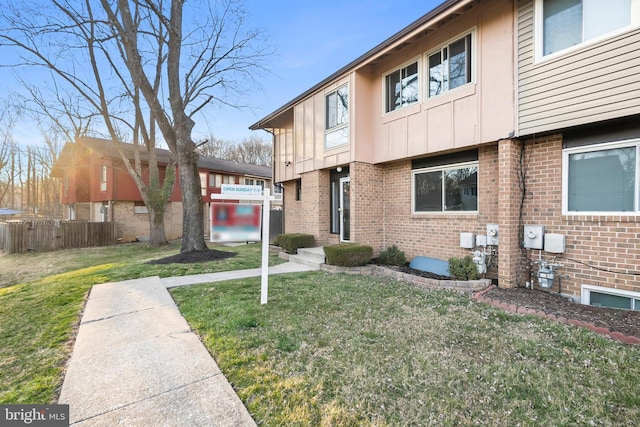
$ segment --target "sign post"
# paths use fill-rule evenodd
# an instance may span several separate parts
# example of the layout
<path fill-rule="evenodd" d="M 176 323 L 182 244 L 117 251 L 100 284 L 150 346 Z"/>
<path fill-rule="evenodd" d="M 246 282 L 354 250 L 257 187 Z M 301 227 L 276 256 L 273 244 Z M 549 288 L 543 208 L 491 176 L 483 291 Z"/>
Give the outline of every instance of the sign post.
<path fill-rule="evenodd" d="M 262 190 L 262 187 L 253 185 L 243 185 L 223 184 L 221 188 L 221 194 L 212 194 L 210 199 L 215 200 L 257 201 L 261 202 L 262 208 L 262 256 L 261 279 L 261 304 L 266 304 L 268 299 L 268 271 L 270 219 L 270 202 L 273 198 L 270 194 L 270 190 L 266 189 Z M 219 239 L 214 240 L 214 207 L 212 203 L 211 216 L 211 220 L 212 224 L 210 236 L 210 241 L 224 241 Z M 237 239 L 233 239 L 228 241 L 237 241 Z"/>

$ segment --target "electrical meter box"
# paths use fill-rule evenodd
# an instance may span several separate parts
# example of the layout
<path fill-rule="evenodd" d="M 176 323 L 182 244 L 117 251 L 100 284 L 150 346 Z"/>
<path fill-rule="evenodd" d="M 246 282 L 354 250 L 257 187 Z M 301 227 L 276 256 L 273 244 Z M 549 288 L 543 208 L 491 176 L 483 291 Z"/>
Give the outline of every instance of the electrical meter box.
<path fill-rule="evenodd" d="M 524 239 L 523 244 L 524 248 L 531 249 L 543 249 L 544 245 L 544 227 L 539 225 L 524 225 Z"/>
<path fill-rule="evenodd" d="M 487 224 L 487 234 L 486 238 L 487 238 L 486 244 L 489 245 L 497 246 L 499 242 L 499 228 L 498 224 Z"/>

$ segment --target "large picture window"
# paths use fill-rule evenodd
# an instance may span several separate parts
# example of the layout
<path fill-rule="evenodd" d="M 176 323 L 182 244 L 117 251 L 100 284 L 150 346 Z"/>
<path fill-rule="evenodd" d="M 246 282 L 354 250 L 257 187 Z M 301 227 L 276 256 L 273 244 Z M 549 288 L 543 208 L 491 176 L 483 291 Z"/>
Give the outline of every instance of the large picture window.
<path fill-rule="evenodd" d="M 566 149 L 563 155 L 565 175 L 563 186 L 564 194 L 564 211 L 568 213 L 608 213 L 612 212 L 620 213 L 638 212 L 638 153 L 640 142 L 631 142 L 610 144 Z"/>
<path fill-rule="evenodd" d="M 472 49 L 472 36 L 469 34 L 444 46 L 437 51 L 428 55 L 428 63 L 429 97 L 433 97 L 471 82 L 472 80 L 472 63 L 471 59 Z"/>
<path fill-rule="evenodd" d="M 638 0 L 537 0 L 537 14 L 540 25 L 537 30 L 542 31 L 542 36 L 539 40 L 543 57 L 615 32 L 630 26 L 637 20 L 632 12 L 633 8 L 638 8 Z"/>
<path fill-rule="evenodd" d="M 478 163 L 467 163 L 442 167 L 414 170 L 412 174 L 412 187 L 413 198 L 412 205 L 414 213 L 429 212 L 449 212 L 453 211 L 472 212 L 477 211 L 478 207 L 477 193 L 478 181 Z"/>
<path fill-rule="evenodd" d="M 349 101 L 348 86 L 345 84 L 334 91 L 327 94 L 325 98 L 325 148 L 330 149 L 338 146 L 347 144 L 349 142 L 348 138 L 349 106 Z"/>
<path fill-rule="evenodd" d="M 419 87 L 418 62 L 415 62 L 405 67 L 397 70 L 385 76 L 385 112 L 393 111 L 418 102 L 419 98 Z"/>

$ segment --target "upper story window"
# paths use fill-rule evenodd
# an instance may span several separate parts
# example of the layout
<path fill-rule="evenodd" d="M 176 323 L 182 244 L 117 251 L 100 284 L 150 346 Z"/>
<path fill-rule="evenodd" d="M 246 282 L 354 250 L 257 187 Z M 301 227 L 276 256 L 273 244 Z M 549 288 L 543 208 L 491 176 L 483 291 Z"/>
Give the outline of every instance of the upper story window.
<path fill-rule="evenodd" d="M 414 170 L 412 174 L 412 209 L 413 213 L 434 212 L 476 212 L 478 208 L 477 188 L 478 184 L 478 162 L 473 162 L 437 167 Z"/>
<path fill-rule="evenodd" d="M 201 197 L 202 195 L 203 197 L 207 195 L 208 185 L 207 175 L 209 175 L 205 172 L 200 172 L 201 193 Z"/>
<path fill-rule="evenodd" d="M 209 186 L 212 187 L 220 188 L 222 184 L 235 184 L 235 177 L 231 175 L 215 174 L 210 174 L 209 177 Z"/>
<path fill-rule="evenodd" d="M 63 186 L 64 192 L 64 196 L 67 197 L 69 196 L 69 177 L 67 176 L 64 177 Z"/>
<path fill-rule="evenodd" d="M 347 144 L 349 141 L 348 137 L 349 107 L 349 100 L 348 85 L 346 84 L 341 86 L 337 89 L 327 94 L 325 98 L 325 149 L 330 149 L 338 146 Z"/>
<path fill-rule="evenodd" d="M 472 33 L 451 42 L 445 45 L 435 52 L 428 54 L 428 77 L 429 85 L 428 90 L 429 97 L 436 96 L 448 91 L 464 85 L 472 81 Z"/>
<path fill-rule="evenodd" d="M 629 141 L 588 146 L 565 149 L 563 153 L 563 212 L 568 213 L 594 214 L 599 213 L 612 213 L 623 214 L 636 213 L 640 211 L 638 197 L 640 189 L 638 182 L 640 140 Z"/>
<path fill-rule="evenodd" d="M 538 38 L 538 56 L 546 56 L 611 34 L 638 23 L 638 12 L 639 0 L 536 0 L 538 29 L 541 34 Z"/>
<path fill-rule="evenodd" d="M 407 66 L 399 69 L 385 76 L 385 112 L 390 112 L 415 103 L 419 101 L 419 86 L 418 63 L 417 61 Z"/>
<path fill-rule="evenodd" d="M 106 191 L 107 189 L 107 166 L 102 164 L 101 168 L 100 179 L 100 191 Z"/>

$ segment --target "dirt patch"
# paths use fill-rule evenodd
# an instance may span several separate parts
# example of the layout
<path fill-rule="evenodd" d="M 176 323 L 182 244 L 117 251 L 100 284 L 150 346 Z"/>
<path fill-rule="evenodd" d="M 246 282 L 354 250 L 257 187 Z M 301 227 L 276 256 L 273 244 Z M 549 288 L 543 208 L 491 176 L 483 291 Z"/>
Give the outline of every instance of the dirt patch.
<path fill-rule="evenodd" d="M 162 264 L 181 263 L 183 264 L 204 262 L 220 260 L 232 257 L 237 254 L 230 252 L 207 249 L 208 250 L 192 251 L 186 252 L 155 260 L 149 262 L 146 264 Z"/>
<path fill-rule="evenodd" d="M 518 288 L 513 289 L 495 288 L 483 295 L 488 298 L 506 303 L 541 311 L 568 319 L 573 319 L 586 323 L 590 323 L 596 326 L 605 328 L 612 332 L 619 332 L 629 336 L 640 337 L 640 311 L 635 311 L 591 306 L 575 303 L 557 293 L 540 290 L 533 290 Z"/>

